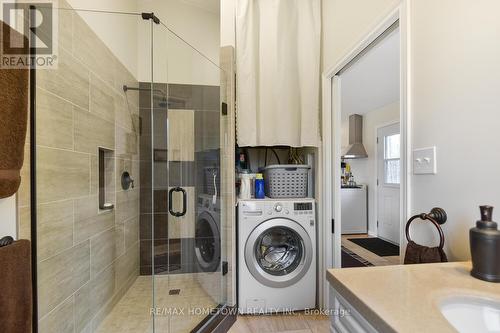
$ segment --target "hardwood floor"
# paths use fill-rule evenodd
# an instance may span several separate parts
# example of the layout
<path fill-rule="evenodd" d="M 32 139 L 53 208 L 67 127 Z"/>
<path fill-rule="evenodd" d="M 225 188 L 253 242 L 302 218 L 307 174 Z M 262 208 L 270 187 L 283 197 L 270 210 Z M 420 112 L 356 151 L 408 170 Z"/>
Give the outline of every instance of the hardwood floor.
<path fill-rule="evenodd" d="M 368 238 L 372 236 L 365 234 L 357 234 L 353 235 L 342 235 L 341 244 L 351 251 L 355 253 L 366 260 L 371 263 L 375 266 L 398 265 L 401 263 L 400 256 L 391 256 L 381 257 L 348 240 L 350 238 Z"/>
<path fill-rule="evenodd" d="M 329 317 L 325 315 L 313 314 L 306 314 L 302 312 L 291 315 L 242 315 L 238 316 L 237 320 L 228 333 L 325 333 L 329 332 Z"/>

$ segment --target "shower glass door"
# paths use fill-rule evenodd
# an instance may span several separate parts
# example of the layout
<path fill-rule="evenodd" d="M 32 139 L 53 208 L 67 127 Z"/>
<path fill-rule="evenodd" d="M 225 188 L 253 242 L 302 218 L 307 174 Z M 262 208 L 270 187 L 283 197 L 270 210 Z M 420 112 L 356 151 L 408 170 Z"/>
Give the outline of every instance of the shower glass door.
<path fill-rule="evenodd" d="M 37 263 L 34 271 L 37 276 L 37 295 L 34 310 L 36 316 L 34 332 L 46 333 L 59 332 L 100 332 L 104 333 L 133 332 L 153 332 L 153 318 L 151 314 L 154 278 L 151 272 L 151 255 L 145 256 L 151 223 L 150 214 L 145 214 L 149 198 L 146 194 L 151 186 L 150 168 L 144 161 L 150 158 L 148 147 L 140 145 L 150 123 L 144 116 L 151 108 L 142 101 L 144 87 L 147 92 L 151 84 L 151 70 L 144 70 L 144 65 L 152 56 L 151 38 L 152 24 L 139 13 L 123 13 L 73 9 L 66 1 L 33 3 L 37 11 L 59 23 L 52 29 L 39 29 L 36 35 L 50 39 L 57 54 L 57 66 L 53 68 L 37 67 L 32 77 L 31 96 L 35 101 L 32 111 L 37 129 L 29 135 L 29 144 L 26 148 L 31 150 L 31 164 L 25 164 L 22 181 L 30 179 L 29 167 L 36 166 L 35 176 L 30 188 L 24 183 L 19 194 L 20 224 L 21 238 L 30 238 L 29 229 Z M 143 53 L 137 58 L 138 42 Z"/>
<path fill-rule="evenodd" d="M 221 207 L 221 195 L 220 70 L 218 66 L 218 54 L 207 55 L 195 48 L 168 27 L 168 23 L 162 22 L 152 26 L 153 45 L 152 52 L 152 83 L 150 87 L 150 102 L 152 106 L 151 135 L 152 209 L 152 231 L 154 238 L 151 251 L 154 277 L 154 327 L 156 332 L 188 332 L 200 328 L 207 323 L 213 311 L 225 303 L 223 270 L 225 255 L 223 227 L 224 216 Z"/>
<path fill-rule="evenodd" d="M 20 238 L 31 238 L 35 252 L 38 296 L 34 308 L 38 332 L 138 332 L 188 332 L 203 327 L 214 309 L 226 303 L 226 278 L 223 273 L 226 259 L 224 224 L 225 216 L 222 211 L 221 168 L 220 100 L 218 54 L 204 55 L 151 15 L 138 12 L 128 13 L 74 9 L 66 1 L 60 0 L 57 5 L 38 8 L 57 17 L 57 68 L 36 68 L 31 94 L 36 106 L 32 111 L 37 128 L 31 133 L 25 150 L 32 153 L 31 165 L 36 167 L 34 181 L 28 182 L 30 164 L 26 162 L 22 172 L 23 182 L 18 196 Z M 39 35 L 49 33 L 40 29 Z"/>

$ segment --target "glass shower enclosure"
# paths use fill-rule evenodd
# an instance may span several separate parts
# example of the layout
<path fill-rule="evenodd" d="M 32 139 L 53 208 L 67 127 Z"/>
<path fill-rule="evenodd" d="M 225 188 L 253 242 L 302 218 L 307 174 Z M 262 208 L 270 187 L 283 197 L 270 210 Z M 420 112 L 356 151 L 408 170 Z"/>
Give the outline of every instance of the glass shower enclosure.
<path fill-rule="evenodd" d="M 36 249 L 37 303 L 36 331 L 42 332 L 186 332 L 199 330 L 209 324 L 215 310 L 226 304 L 224 213 L 221 208 L 221 153 L 220 70 L 217 59 L 212 59 L 198 50 L 153 13 L 123 13 L 82 10 L 73 8 L 63 1 L 59 1 L 59 8 L 53 8 L 58 20 L 58 52 L 56 69 L 39 68 L 34 72 L 35 130 L 31 135 L 32 161 L 36 166 L 31 185 L 34 194 L 30 201 L 29 188 L 20 188 L 21 233 L 29 234 Z"/>

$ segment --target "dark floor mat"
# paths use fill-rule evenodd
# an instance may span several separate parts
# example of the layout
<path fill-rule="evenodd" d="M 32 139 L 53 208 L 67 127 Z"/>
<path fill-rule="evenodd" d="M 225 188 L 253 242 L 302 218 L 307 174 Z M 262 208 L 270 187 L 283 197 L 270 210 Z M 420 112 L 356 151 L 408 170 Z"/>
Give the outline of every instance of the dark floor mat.
<path fill-rule="evenodd" d="M 341 268 L 362 267 L 373 266 L 373 264 L 372 264 L 343 247 L 342 246 L 341 257 Z"/>
<path fill-rule="evenodd" d="M 399 256 L 400 252 L 399 246 L 393 244 L 379 238 L 350 238 L 348 240 L 364 248 L 369 251 L 374 253 L 377 255 L 382 257 L 387 256 Z"/>

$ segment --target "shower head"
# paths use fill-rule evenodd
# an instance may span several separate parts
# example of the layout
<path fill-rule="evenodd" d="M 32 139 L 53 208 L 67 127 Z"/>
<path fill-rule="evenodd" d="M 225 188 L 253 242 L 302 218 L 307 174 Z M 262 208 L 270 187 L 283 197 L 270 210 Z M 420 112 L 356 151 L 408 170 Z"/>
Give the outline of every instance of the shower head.
<path fill-rule="evenodd" d="M 151 91 L 159 93 L 163 96 L 162 97 L 161 101 L 159 101 L 158 106 L 162 108 L 167 108 L 173 106 L 183 107 L 186 105 L 186 101 L 183 99 L 176 98 L 172 97 L 168 97 L 168 94 L 164 91 L 160 89 L 141 88 L 135 87 L 130 87 L 126 85 L 123 85 L 123 90 L 125 93 L 129 90 L 138 91 L 147 91 L 151 92 Z"/>
<path fill-rule="evenodd" d="M 160 107 L 165 108 L 163 107 L 168 107 L 169 105 L 167 98 L 167 95 L 163 90 L 159 89 L 142 88 L 134 87 L 130 87 L 126 85 L 123 85 L 123 90 L 125 93 L 129 90 L 138 91 L 158 92 L 162 95 L 162 99 L 158 104 Z"/>
<path fill-rule="evenodd" d="M 123 85 L 123 91 L 126 92 L 129 90 L 138 91 L 150 91 L 157 92 L 161 93 L 166 99 L 167 93 L 160 89 L 141 88 L 135 87 L 130 87 L 126 85 Z"/>

